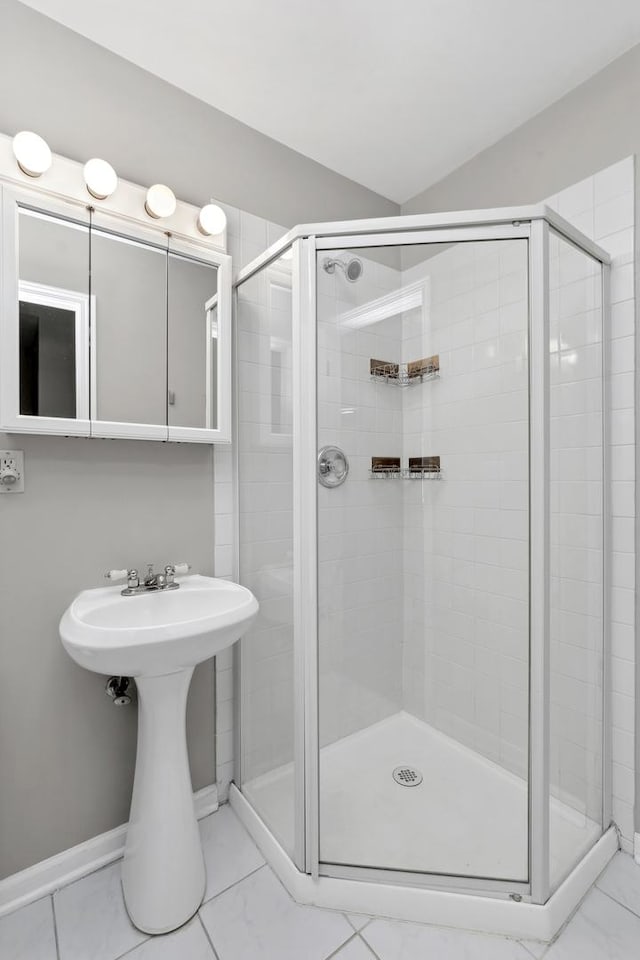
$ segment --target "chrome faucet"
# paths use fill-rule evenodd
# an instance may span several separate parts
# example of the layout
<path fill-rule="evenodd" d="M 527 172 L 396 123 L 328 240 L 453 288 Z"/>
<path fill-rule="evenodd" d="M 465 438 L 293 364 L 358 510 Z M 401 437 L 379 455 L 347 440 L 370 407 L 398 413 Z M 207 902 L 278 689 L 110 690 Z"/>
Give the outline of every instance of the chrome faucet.
<path fill-rule="evenodd" d="M 153 564 L 148 564 L 147 574 L 144 579 L 143 586 L 148 589 L 165 587 L 166 579 L 164 575 L 155 573 Z"/>
<path fill-rule="evenodd" d="M 127 579 L 127 586 L 121 592 L 122 596 L 131 596 L 151 592 L 178 589 L 180 585 L 175 579 L 177 573 L 186 573 L 191 569 L 189 564 L 184 563 L 179 564 L 167 564 L 162 572 L 154 572 L 154 564 L 148 564 L 147 575 L 141 578 L 136 568 L 108 571 L 105 575 L 106 579 L 117 580 Z"/>

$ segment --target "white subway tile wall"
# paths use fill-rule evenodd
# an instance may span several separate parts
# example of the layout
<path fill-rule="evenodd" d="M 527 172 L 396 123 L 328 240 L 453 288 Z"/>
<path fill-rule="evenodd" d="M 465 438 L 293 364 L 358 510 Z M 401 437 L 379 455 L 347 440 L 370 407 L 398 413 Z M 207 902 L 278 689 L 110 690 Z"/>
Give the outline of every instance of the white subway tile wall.
<path fill-rule="evenodd" d="M 402 706 L 402 653 L 403 619 L 402 560 L 403 538 L 402 501 L 398 482 L 370 479 L 371 457 L 400 457 L 402 450 L 401 390 L 371 382 L 370 359 L 399 362 L 402 330 L 400 315 L 373 322 L 367 311 L 384 297 L 399 288 L 400 270 L 356 252 L 365 267 L 359 280 L 349 284 L 340 268 L 330 275 L 322 266 L 327 257 L 347 260 L 355 252 L 335 250 L 319 253 L 317 275 L 318 301 L 318 443 L 337 445 L 347 454 L 350 466 L 348 481 L 339 487 L 318 489 L 319 613 L 319 718 L 322 747 L 399 711 Z"/>
<path fill-rule="evenodd" d="M 528 371 L 527 348 L 528 312 L 528 254 L 526 240 L 457 243 L 433 255 L 424 247 L 423 260 L 403 271 L 400 281 L 405 289 L 422 288 L 422 305 L 404 316 L 402 358 L 405 362 L 439 354 L 440 379 L 412 385 L 403 391 L 403 457 L 440 455 L 443 480 L 403 483 L 405 624 L 403 652 L 404 708 L 467 746 L 526 779 L 528 766 Z"/>

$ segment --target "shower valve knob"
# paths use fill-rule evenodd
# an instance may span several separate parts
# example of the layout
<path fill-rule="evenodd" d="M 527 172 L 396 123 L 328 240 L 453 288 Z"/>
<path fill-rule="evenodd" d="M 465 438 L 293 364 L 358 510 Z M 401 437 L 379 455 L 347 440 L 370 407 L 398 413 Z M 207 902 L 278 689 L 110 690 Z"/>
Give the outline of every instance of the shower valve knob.
<path fill-rule="evenodd" d="M 331 488 L 341 485 L 346 480 L 349 470 L 349 465 L 347 457 L 342 450 L 335 446 L 331 445 L 323 447 L 319 452 L 317 459 L 317 471 L 318 479 L 321 485 Z"/>

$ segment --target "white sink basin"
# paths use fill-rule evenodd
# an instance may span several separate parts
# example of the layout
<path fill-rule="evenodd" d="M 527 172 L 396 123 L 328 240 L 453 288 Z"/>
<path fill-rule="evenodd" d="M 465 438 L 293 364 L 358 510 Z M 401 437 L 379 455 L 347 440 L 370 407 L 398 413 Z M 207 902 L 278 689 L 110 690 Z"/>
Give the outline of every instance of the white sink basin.
<path fill-rule="evenodd" d="M 186 699 L 194 667 L 232 644 L 245 632 L 258 612 L 258 603 L 250 591 L 236 583 L 200 576 L 181 577 L 179 589 L 122 597 L 119 586 L 82 591 L 62 616 L 60 633 L 65 649 L 78 664 L 94 672 L 136 677 L 139 706 L 136 768 L 122 874 L 123 891 L 130 918 L 141 930 L 153 934 L 166 933 L 183 925 L 199 909 L 207 879 L 194 809 L 185 730 Z"/>
<path fill-rule="evenodd" d="M 62 617 L 60 631 L 63 644 L 70 656 L 83 667 L 98 673 L 135 677 L 167 674 L 191 667 L 215 655 L 239 638 L 246 630 L 258 612 L 257 601 L 248 589 L 232 582 L 196 575 L 181 578 L 179 589 L 123 597 L 119 586 L 86 590 L 79 594 Z"/>

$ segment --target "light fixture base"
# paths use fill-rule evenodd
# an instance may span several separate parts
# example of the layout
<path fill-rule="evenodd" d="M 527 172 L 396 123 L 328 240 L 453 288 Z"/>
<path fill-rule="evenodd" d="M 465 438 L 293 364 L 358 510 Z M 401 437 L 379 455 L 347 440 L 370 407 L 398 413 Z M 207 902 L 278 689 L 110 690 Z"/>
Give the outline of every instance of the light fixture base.
<path fill-rule="evenodd" d="M 21 172 L 27 176 L 33 179 L 39 178 L 42 175 L 38 172 L 33 172 L 29 170 L 21 164 L 19 160 L 15 160 Z"/>

